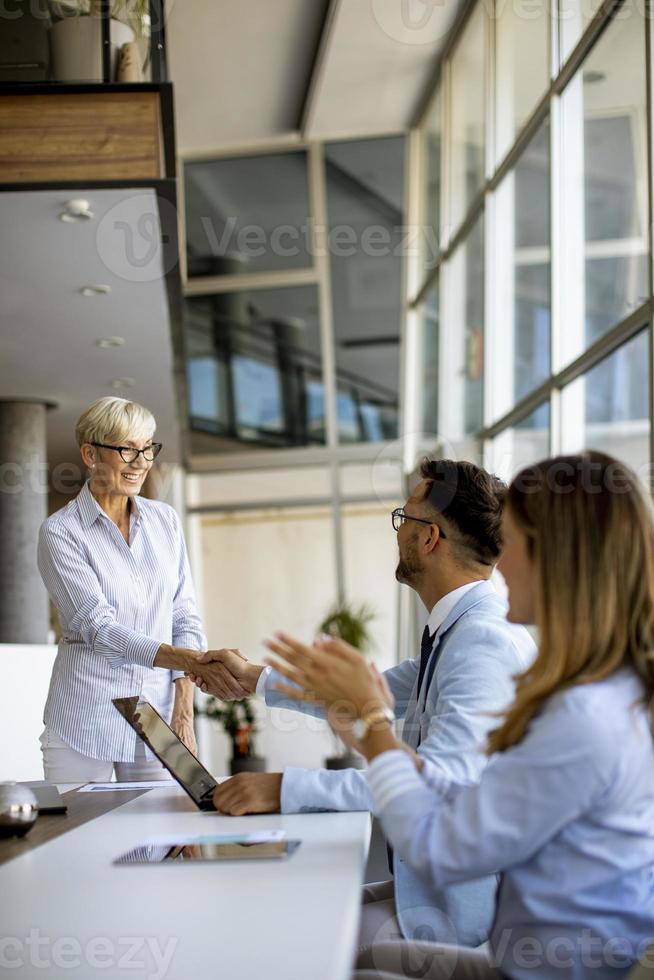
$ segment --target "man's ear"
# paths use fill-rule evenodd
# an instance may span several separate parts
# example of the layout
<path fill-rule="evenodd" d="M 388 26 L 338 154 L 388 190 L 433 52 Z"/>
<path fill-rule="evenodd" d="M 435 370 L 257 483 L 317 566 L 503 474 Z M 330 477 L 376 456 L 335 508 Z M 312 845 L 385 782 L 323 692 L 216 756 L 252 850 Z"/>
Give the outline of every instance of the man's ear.
<path fill-rule="evenodd" d="M 439 527 L 435 524 L 430 524 L 428 530 L 428 535 L 424 544 L 424 549 L 427 553 L 431 553 L 438 547 L 442 540 Z"/>

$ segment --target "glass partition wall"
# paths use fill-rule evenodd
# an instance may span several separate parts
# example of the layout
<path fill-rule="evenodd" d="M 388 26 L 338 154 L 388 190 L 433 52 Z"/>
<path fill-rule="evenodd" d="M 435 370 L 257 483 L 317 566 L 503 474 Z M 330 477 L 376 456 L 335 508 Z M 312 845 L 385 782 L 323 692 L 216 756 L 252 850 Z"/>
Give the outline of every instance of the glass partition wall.
<path fill-rule="evenodd" d="M 421 393 L 424 433 L 438 433 L 431 447 L 484 461 L 508 479 L 522 465 L 551 453 L 597 447 L 625 458 L 651 487 L 652 429 L 652 100 L 651 93 L 652 25 L 647 5 L 631 0 L 611 5 L 569 0 L 524 4 L 484 3 L 478 0 L 448 43 L 412 147 L 409 208 L 420 216 L 421 241 L 438 245 L 408 258 L 417 287 L 409 299 L 421 339 L 408 375 L 429 390 Z"/>

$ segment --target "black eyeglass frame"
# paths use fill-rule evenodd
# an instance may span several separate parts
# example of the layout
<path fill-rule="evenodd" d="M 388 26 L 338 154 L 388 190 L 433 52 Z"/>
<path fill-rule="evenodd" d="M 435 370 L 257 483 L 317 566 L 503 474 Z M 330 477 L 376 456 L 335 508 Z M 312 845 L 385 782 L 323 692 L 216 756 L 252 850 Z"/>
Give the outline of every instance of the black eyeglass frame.
<path fill-rule="evenodd" d="M 115 446 L 93 442 L 89 444 L 95 447 L 111 449 L 119 453 L 124 463 L 132 463 L 136 461 L 141 453 L 147 462 L 153 462 L 157 457 L 163 447 L 163 443 L 153 443 L 143 449 L 136 449 L 135 447 Z M 127 459 L 123 454 L 126 452 L 132 454 L 131 458 Z M 152 452 L 152 457 L 145 456 L 147 452 Z"/>
<path fill-rule="evenodd" d="M 447 536 L 438 523 L 434 521 L 430 521 L 411 516 L 406 514 L 403 507 L 399 507 L 392 511 L 391 516 L 392 524 L 394 531 L 398 532 L 404 521 L 410 520 L 428 525 L 434 525 L 439 528 L 440 536 L 445 540 Z M 396 526 L 396 519 L 402 519 L 398 526 Z"/>

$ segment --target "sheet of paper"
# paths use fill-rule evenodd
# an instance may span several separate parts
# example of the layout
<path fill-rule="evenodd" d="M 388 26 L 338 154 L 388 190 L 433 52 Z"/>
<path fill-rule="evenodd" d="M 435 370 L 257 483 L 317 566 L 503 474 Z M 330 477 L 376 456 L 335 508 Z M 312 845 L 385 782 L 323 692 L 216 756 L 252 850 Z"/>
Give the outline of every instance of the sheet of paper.
<path fill-rule="evenodd" d="M 166 779 L 161 780 L 125 782 L 89 783 L 80 788 L 79 792 L 83 793 L 87 792 L 130 791 L 141 789 L 168 788 L 174 785 L 172 780 Z"/>

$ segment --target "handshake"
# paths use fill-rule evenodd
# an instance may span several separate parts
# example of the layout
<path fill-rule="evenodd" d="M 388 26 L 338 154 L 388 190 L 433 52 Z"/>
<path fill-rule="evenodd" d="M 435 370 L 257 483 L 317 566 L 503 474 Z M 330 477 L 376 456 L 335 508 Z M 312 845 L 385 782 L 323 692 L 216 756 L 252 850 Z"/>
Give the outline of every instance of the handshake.
<path fill-rule="evenodd" d="M 209 650 L 194 660 L 194 670 L 186 670 L 186 675 L 201 690 L 222 700 L 239 700 L 255 693 L 258 682 L 264 667 L 251 663 L 238 650 L 232 649 Z"/>

